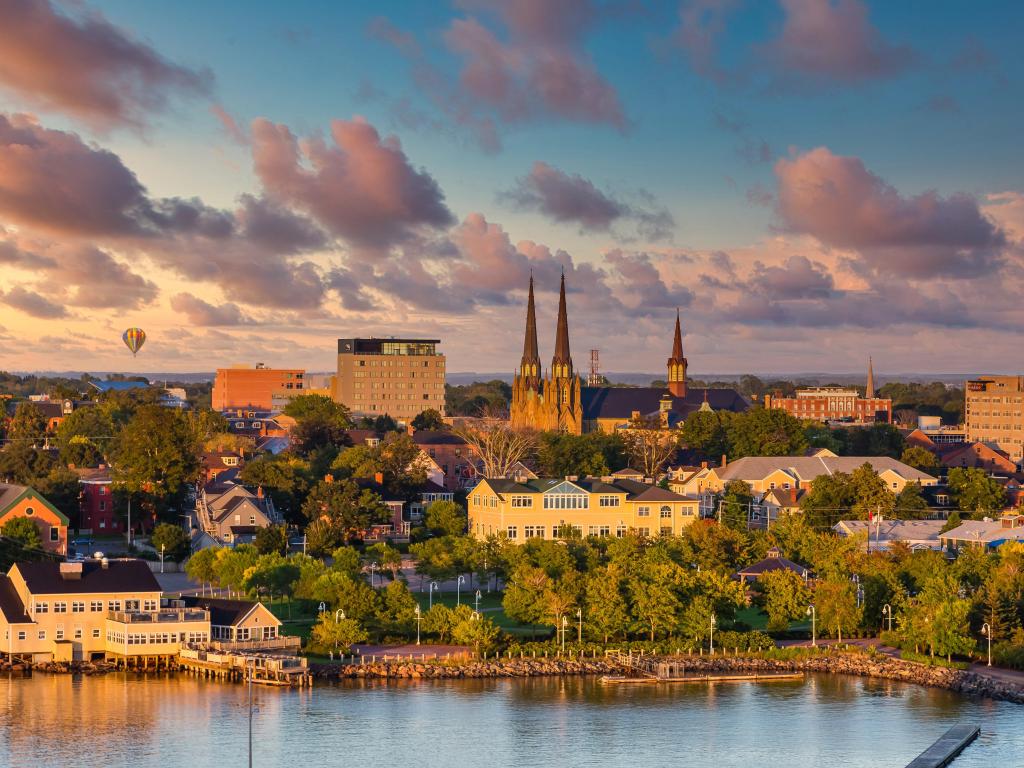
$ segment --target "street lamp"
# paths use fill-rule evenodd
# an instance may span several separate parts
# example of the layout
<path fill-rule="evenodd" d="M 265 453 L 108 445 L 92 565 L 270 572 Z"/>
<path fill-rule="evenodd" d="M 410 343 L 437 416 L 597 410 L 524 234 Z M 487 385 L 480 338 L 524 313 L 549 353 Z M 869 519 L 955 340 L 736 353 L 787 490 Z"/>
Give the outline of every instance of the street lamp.
<path fill-rule="evenodd" d="M 165 545 L 162 544 L 160 550 L 161 573 L 164 573 L 164 559 Z"/>
<path fill-rule="evenodd" d="M 712 613 L 710 621 L 710 641 L 709 646 L 710 652 L 713 656 L 714 651 L 713 636 L 714 629 L 716 625 L 716 617 Z"/>
<path fill-rule="evenodd" d="M 437 582 L 430 582 L 429 587 L 429 602 L 428 609 L 432 607 L 432 595 L 434 590 L 439 588 Z"/>
<path fill-rule="evenodd" d="M 457 579 L 457 606 L 461 605 L 460 596 L 460 590 L 461 584 L 465 583 L 465 578 L 463 575 L 459 575 Z"/>
<path fill-rule="evenodd" d="M 375 561 L 370 564 L 371 582 L 371 587 L 375 586 L 374 585 L 374 573 L 378 565 Z"/>
<path fill-rule="evenodd" d="M 567 616 L 563 615 L 562 617 L 561 630 L 562 634 L 561 643 L 561 650 L 564 655 L 565 649 L 565 635 L 567 630 L 568 622 Z"/>
<path fill-rule="evenodd" d="M 986 622 L 982 625 L 981 632 L 983 635 L 987 637 L 988 645 L 988 655 L 987 666 L 992 667 L 992 646 L 991 629 L 990 624 Z"/>
<path fill-rule="evenodd" d="M 479 614 L 479 603 L 482 595 L 479 589 L 475 593 L 475 611 Z"/>
<path fill-rule="evenodd" d="M 578 608 L 576 614 L 578 621 L 578 643 L 582 644 L 582 608 Z"/>
<path fill-rule="evenodd" d="M 490 583 L 490 578 L 488 570 L 488 562 L 486 557 L 483 562 L 486 584 L 487 593 L 489 594 L 491 592 Z"/>
<path fill-rule="evenodd" d="M 883 606 L 882 613 L 883 617 L 888 620 L 888 631 L 891 632 L 892 630 L 892 610 L 891 605 L 887 603 Z"/>
<path fill-rule="evenodd" d="M 339 619 L 346 619 L 346 615 L 343 609 L 338 608 L 335 613 L 335 624 L 339 623 Z"/>
<path fill-rule="evenodd" d="M 417 628 L 417 636 L 416 643 L 418 647 L 420 644 L 420 623 L 422 619 L 420 606 L 417 604 L 414 609 L 415 617 Z"/>
<path fill-rule="evenodd" d="M 811 616 L 812 620 L 812 647 L 816 647 L 816 610 L 813 604 L 808 607 L 806 614 Z"/>

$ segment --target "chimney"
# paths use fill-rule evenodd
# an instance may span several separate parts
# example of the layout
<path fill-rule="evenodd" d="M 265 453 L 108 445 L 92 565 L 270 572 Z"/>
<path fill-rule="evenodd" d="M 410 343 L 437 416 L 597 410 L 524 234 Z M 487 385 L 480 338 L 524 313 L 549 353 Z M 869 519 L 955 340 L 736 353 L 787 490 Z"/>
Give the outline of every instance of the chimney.
<path fill-rule="evenodd" d="M 259 487 L 258 485 L 256 497 L 259 499 L 263 499 L 264 498 L 264 494 L 261 484 Z"/>
<path fill-rule="evenodd" d="M 701 469 L 707 469 L 708 467 L 708 461 L 702 461 L 700 465 Z"/>
<path fill-rule="evenodd" d="M 727 467 L 727 456 L 726 454 L 722 454 L 720 467 L 723 468 Z"/>
<path fill-rule="evenodd" d="M 62 580 L 81 580 L 83 571 L 83 562 L 63 562 L 59 564 L 59 573 Z"/>
<path fill-rule="evenodd" d="M 324 476 L 324 482 L 329 483 L 333 483 L 334 479 L 332 474 L 329 473 Z"/>
<path fill-rule="evenodd" d="M 413 436 L 415 434 L 416 430 L 412 425 L 411 423 L 406 426 L 406 431 L 409 436 Z"/>
<path fill-rule="evenodd" d="M 384 476 L 382 472 L 374 472 L 374 480 L 378 485 L 383 485 L 384 480 Z"/>

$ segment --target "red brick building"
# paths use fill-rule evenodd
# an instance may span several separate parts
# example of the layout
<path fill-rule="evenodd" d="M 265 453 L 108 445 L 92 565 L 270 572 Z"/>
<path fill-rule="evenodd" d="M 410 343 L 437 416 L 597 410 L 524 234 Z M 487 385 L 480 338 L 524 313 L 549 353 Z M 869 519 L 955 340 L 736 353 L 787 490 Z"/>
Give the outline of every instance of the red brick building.
<path fill-rule="evenodd" d="M 787 398 L 765 395 L 765 407 L 784 410 L 795 418 L 825 422 L 856 423 L 868 424 L 879 422 L 892 423 L 892 399 L 876 397 L 872 363 L 869 359 L 865 391 L 863 398 L 858 390 L 833 387 L 822 387 L 798 389 L 795 396 Z"/>
<path fill-rule="evenodd" d="M 120 517 L 116 508 L 112 491 L 112 479 L 108 468 L 102 465 L 98 468 L 80 468 L 73 470 L 78 474 L 81 491 L 77 526 L 80 532 L 89 532 L 96 534 L 111 532 L 123 532 L 124 524 Z"/>

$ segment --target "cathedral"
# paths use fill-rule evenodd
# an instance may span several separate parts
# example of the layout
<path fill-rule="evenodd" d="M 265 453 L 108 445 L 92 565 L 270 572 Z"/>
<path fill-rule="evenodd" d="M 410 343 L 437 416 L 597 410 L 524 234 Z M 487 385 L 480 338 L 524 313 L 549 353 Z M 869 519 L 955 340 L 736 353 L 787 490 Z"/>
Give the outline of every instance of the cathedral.
<path fill-rule="evenodd" d="M 570 349 L 564 273 L 561 279 L 554 352 L 550 370 L 542 373 L 538 344 L 533 278 L 529 282 L 525 338 L 522 358 L 513 380 L 510 420 L 513 428 L 561 431 L 577 434 L 595 431 L 612 432 L 627 425 L 634 418 L 657 418 L 667 427 L 675 427 L 691 413 L 700 409 L 739 411 L 747 410 L 749 403 L 734 389 L 687 390 L 687 361 L 683 353 L 680 319 L 677 311 L 671 357 L 667 361 L 666 387 L 583 387 L 581 379 L 574 371 Z"/>

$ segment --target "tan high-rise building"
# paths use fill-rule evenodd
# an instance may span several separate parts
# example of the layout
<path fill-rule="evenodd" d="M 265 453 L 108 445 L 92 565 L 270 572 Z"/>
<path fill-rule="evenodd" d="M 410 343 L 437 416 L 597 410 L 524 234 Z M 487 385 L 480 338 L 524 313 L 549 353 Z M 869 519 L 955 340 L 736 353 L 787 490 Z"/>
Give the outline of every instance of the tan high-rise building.
<path fill-rule="evenodd" d="M 979 442 L 994 443 L 1014 461 L 1020 463 L 1024 458 L 1024 376 L 981 376 L 966 382 L 965 393 L 965 438 L 968 443 Z"/>
<path fill-rule="evenodd" d="M 239 366 L 217 370 L 212 392 L 212 410 L 224 411 L 232 409 L 279 410 L 283 408 L 291 398 L 304 393 L 304 369 L 281 369 L 269 368 L 259 362 L 254 368 Z"/>
<path fill-rule="evenodd" d="M 338 340 L 337 376 L 335 381 L 334 400 L 348 406 L 355 416 L 378 416 L 386 414 L 399 421 L 408 422 L 425 410 L 432 409 L 444 414 L 445 392 L 445 356 L 437 352 L 436 345 L 441 342 L 435 339 L 349 338 Z"/>

